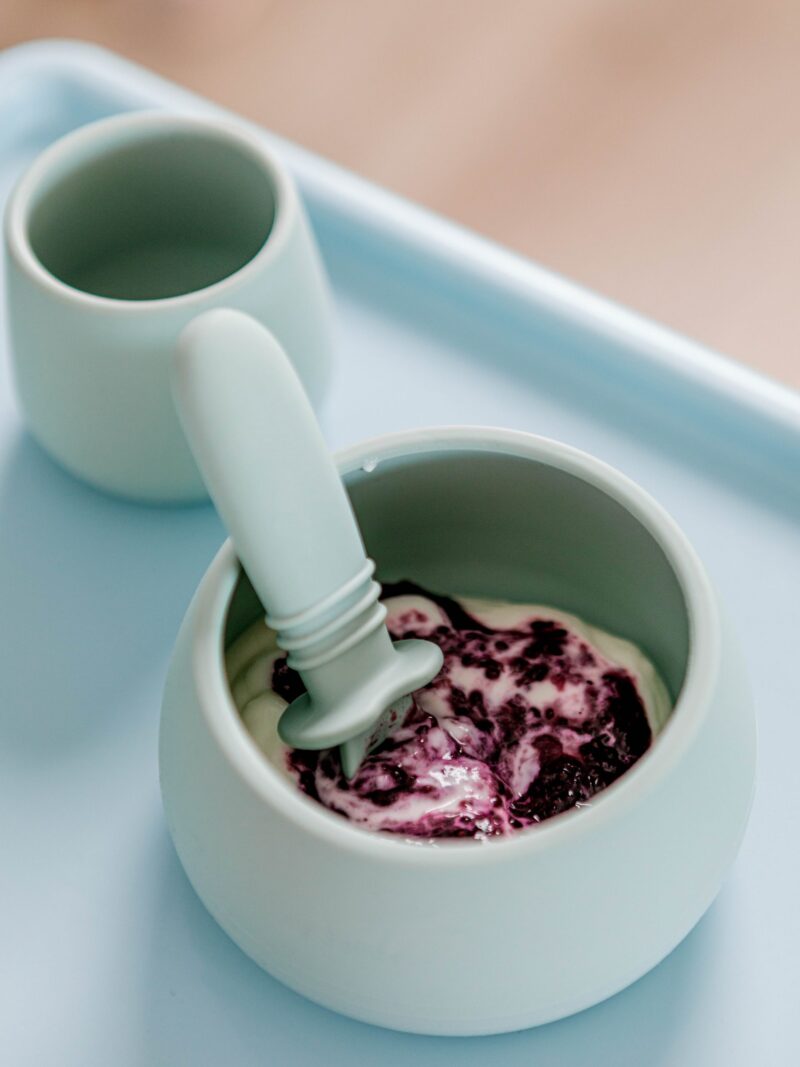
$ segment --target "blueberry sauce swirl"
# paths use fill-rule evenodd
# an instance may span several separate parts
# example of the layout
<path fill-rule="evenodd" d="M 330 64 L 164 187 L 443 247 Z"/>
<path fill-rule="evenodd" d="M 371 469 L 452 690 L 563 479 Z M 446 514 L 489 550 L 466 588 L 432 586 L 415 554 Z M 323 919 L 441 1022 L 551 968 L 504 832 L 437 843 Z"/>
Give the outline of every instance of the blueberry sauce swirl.
<path fill-rule="evenodd" d="M 611 637 L 607 640 L 642 661 L 641 677 L 586 636 L 600 633 L 556 612 L 510 615 L 511 624 L 495 626 L 469 613 L 462 603 L 404 582 L 383 587 L 392 638 L 425 638 L 436 642 L 445 654 L 442 670 L 429 685 L 416 692 L 406 718 L 381 745 L 366 758 L 352 781 L 342 775 L 337 749 L 320 752 L 286 750 L 287 772 L 308 797 L 365 829 L 416 838 L 491 838 L 512 834 L 585 803 L 616 780 L 646 752 L 663 718 L 667 692 L 649 662 L 630 644 Z M 301 680 L 280 655 L 272 664 L 271 688 L 287 702 L 304 692 Z M 649 716 L 641 689 L 643 678 L 655 691 L 662 710 Z"/>

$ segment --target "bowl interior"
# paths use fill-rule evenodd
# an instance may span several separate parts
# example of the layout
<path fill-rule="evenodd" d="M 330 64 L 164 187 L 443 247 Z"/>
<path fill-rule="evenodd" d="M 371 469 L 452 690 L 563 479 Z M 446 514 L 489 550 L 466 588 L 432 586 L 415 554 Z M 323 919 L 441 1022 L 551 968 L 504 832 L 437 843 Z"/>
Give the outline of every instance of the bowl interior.
<path fill-rule="evenodd" d="M 626 506 L 578 475 L 538 460 L 510 454 L 457 448 L 443 451 L 413 453 L 381 460 L 374 470 L 356 469 L 344 477 L 370 557 L 376 560 L 379 581 L 411 579 L 436 592 L 554 605 L 637 644 L 655 664 L 675 701 L 685 680 L 689 651 L 689 613 L 678 576 L 657 539 Z M 225 630 L 226 647 L 264 612 L 245 574 L 241 576 L 232 597 Z"/>

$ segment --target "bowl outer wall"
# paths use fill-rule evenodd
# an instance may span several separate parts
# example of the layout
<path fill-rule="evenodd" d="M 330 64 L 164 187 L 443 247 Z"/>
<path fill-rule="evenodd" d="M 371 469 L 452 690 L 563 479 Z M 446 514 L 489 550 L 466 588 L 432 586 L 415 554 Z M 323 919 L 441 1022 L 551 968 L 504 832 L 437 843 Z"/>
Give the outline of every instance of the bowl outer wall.
<path fill-rule="evenodd" d="M 431 848 L 360 831 L 291 790 L 255 748 L 232 709 L 222 676 L 222 622 L 239 573 L 236 556 L 227 542 L 201 583 L 181 628 L 165 693 L 160 744 L 162 793 L 169 828 L 187 874 L 210 912 L 245 952 L 287 985 L 329 1008 L 383 1026 L 429 1034 L 472 1034 L 502 1032 L 547 1022 L 587 1007 L 618 991 L 655 965 L 686 935 L 711 903 L 738 849 L 751 802 L 755 755 L 754 717 L 742 661 L 729 625 L 712 602 L 706 605 L 719 642 L 702 689 L 702 707 L 680 709 L 688 728 L 674 733 L 587 808 L 500 843 L 453 843 Z M 424 440 L 418 433 L 362 444 L 342 458 L 344 470 L 387 452 L 381 444 Z M 452 430 L 443 440 L 467 442 Z"/>

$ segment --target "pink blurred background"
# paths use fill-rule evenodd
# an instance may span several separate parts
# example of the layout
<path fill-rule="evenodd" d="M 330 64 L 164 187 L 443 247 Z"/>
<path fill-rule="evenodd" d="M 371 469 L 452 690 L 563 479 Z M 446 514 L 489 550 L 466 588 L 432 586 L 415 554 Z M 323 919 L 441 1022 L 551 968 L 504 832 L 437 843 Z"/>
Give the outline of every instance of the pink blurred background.
<path fill-rule="evenodd" d="M 80 37 L 108 46 L 415 200 L 442 212 L 554 269 L 795 386 L 800 386 L 800 5 L 794 0 L 294 0 L 3 0 L 0 10 L 0 46 L 44 36 Z"/>

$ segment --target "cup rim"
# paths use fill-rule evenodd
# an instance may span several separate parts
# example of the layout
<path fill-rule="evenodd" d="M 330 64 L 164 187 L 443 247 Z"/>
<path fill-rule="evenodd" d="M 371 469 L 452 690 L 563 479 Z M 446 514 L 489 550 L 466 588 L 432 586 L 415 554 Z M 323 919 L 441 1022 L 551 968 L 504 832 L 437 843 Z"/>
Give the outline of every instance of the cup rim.
<path fill-rule="evenodd" d="M 668 723 L 647 753 L 581 811 L 570 810 L 516 834 L 483 842 L 437 839 L 434 843 L 367 831 L 330 812 L 295 789 L 261 753 L 248 732 L 233 701 L 225 671 L 224 627 L 232 596 L 241 570 L 230 539 L 224 543 L 199 585 L 190 635 L 193 687 L 207 725 L 231 768 L 259 798 L 302 831 L 333 847 L 386 863 L 461 866 L 502 862 L 572 842 L 623 816 L 665 781 L 691 745 L 709 713 L 721 657 L 721 626 L 716 599 L 705 569 L 686 537 L 668 513 L 631 479 L 594 456 L 551 439 L 521 431 L 479 426 L 452 426 L 421 429 L 378 436 L 338 452 L 335 458 L 342 477 L 370 464 L 422 453 L 487 451 L 545 463 L 572 475 L 607 493 L 643 525 L 663 551 L 679 583 L 689 618 L 689 649 L 685 678 Z"/>
<path fill-rule="evenodd" d="M 5 218 L 6 246 L 18 267 L 53 295 L 67 302 L 77 302 L 98 309 L 112 309 L 134 314 L 191 306 L 226 294 L 276 258 L 287 241 L 296 195 L 288 173 L 262 141 L 241 121 L 231 118 L 209 118 L 148 109 L 122 113 L 91 122 L 63 135 L 41 153 L 21 176 L 9 197 Z M 96 161 L 106 148 L 138 143 L 172 132 L 198 132 L 221 143 L 227 143 L 256 162 L 264 173 L 271 187 L 274 199 L 274 213 L 271 227 L 263 243 L 253 256 L 231 273 L 206 286 L 177 295 L 137 300 L 104 296 L 79 289 L 61 280 L 44 265 L 32 247 L 29 235 L 30 214 L 38 191 L 54 169 L 75 162 L 80 166 Z"/>

